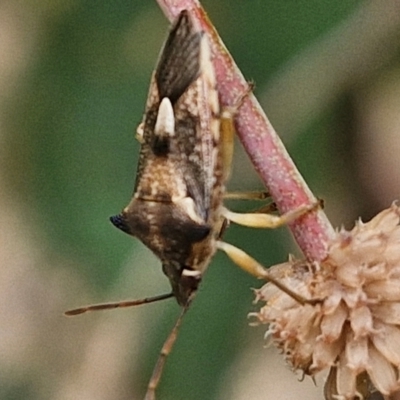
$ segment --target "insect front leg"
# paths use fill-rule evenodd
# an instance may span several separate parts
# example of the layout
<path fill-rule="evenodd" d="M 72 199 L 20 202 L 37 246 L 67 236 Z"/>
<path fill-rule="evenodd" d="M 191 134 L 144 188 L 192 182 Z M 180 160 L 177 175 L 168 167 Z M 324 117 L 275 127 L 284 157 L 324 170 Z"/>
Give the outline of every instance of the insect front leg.
<path fill-rule="evenodd" d="M 258 262 L 252 257 L 242 250 L 228 243 L 221 241 L 217 241 L 217 249 L 224 251 L 233 262 L 246 272 L 257 278 L 266 280 L 272 283 L 281 290 L 301 304 L 314 304 L 321 300 L 317 299 L 307 299 L 301 296 L 280 282 L 280 280 L 274 277 Z"/>

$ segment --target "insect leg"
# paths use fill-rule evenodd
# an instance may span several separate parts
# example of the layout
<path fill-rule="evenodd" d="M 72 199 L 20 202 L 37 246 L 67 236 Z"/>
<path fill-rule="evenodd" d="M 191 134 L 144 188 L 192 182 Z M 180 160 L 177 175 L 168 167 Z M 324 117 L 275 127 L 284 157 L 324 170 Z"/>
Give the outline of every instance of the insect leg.
<path fill-rule="evenodd" d="M 224 199 L 231 200 L 264 200 L 268 198 L 269 196 L 268 192 L 262 191 L 251 191 L 247 192 L 228 192 L 224 194 Z"/>
<path fill-rule="evenodd" d="M 314 304 L 317 300 L 313 299 L 311 300 L 299 295 L 283 284 L 278 280 L 271 275 L 264 267 L 248 254 L 242 250 L 232 245 L 222 241 L 217 241 L 217 248 L 225 252 L 232 261 L 242 269 L 246 272 L 260 279 L 265 279 L 272 283 L 295 300 L 301 304 L 311 303 Z"/>
<path fill-rule="evenodd" d="M 234 122 L 234 117 L 251 91 L 253 90 L 253 86 L 250 82 L 247 90 L 238 98 L 234 105 L 225 107 L 222 109 L 220 117 L 221 152 L 223 163 L 224 173 L 224 177 L 225 181 L 228 180 L 230 174 L 231 168 L 234 149 L 234 137 L 235 133 Z"/>
<path fill-rule="evenodd" d="M 262 228 L 275 228 L 290 223 L 307 213 L 316 209 L 321 206 L 321 202 L 317 201 L 310 205 L 303 205 L 280 216 L 266 214 L 270 207 L 273 209 L 273 206 L 268 205 L 255 212 L 242 214 L 232 212 L 224 208 L 222 215 L 227 219 L 238 224 L 251 227 Z M 226 181 L 229 177 L 233 157 L 234 143 L 234 117 L 253 88 L 253 84 L 249 84 L 248 90 L 241 95 L 233 106 L 223 108 L 220 119 L 221 151 L 224 168 L 224 177 Z M 252 200 L 259 199 L 265 199 L 269 194 L 264 192 L 259 193 L 255 192 L 241 193 L 234 192 L 224 194 L 224 199 L 248 199 Z"/>
<path fill-rule="evenodd" d="M 166 360 L 168 356 L 171 352 L 177 338 L 179 329 L 184 316 L 189 308 L 190 304 L 194 297 L 194 291 L 192 295 L 189 299 L 186 304 L 183 308 L 175 324 L 168 337 L 164 343 L 159 355 L 157 362 L 155 366 L 150 380 L 148 386 L 146 394 L 144 400 L 155 400 L 155 392 L 158 386 L 161 379 Z"/>
<path fill-rule="evenodd" d="M 224 194 L 224 200 L 248 200 L 263 201 L 271 197 L 267 191 L 250 191 L 248 192 L 228 192 Z M 252 213 L 272 213 L 278 211 L 275 203 L 270 201 L 262 206 L 255 209 L 250 212 Z"/>
<path fill-rule="evenodd" d="M 292 222 L 309 212 L 316 210 L 321 206 L 321 202 L 318 201 L 309 205 L 304 205 L 279 216 L 277 215 L 261 213 L 239 213 L 233 212 L 225 208 L 222 211 L 223 217 L 234 223 L 245 226 L 256 228 L 276 228 Z"/>

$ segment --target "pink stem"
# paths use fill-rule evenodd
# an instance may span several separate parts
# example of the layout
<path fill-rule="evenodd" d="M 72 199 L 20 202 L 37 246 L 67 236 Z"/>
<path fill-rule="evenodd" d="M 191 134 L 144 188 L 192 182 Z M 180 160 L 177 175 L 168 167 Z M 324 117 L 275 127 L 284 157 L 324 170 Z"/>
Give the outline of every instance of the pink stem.
<path fill-rule="evenodd" d="M 300 174 L 287 152 L 283 144 L 253 94 L 246 98 L 235 119 L 237 133 L 255 168 L 261 177 L 281 213 L 295 209 L 302 205 L 314 203 L 316 199 Z M 218 88 L 221 104 L 225 106 L 234 104 L 240 95 L 248 91 L 248 83 L 243 76 L 227 50 L 207 15 L 197 0 L 156 0 L 169 20 L 173 21 L 183 9 L 190 9 L 202 28 L 209 36 L 213 54 L 213 61 L 218 83 Z M 320 209 L 315 212 L 310 213 L 290 224 L 290 228 L 298 245 L 307 259 L 319 261 L 325 258 L 327 249 L 327 241 L 332 237 L 333 229 L 324 212 Z"/>

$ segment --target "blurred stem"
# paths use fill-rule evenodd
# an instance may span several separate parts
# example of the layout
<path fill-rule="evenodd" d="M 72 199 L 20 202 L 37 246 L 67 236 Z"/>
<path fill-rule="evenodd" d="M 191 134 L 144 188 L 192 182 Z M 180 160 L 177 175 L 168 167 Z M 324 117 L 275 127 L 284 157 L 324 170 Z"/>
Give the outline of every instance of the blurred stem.
<path fill-rule="evenodd" d="M 253 164 L 269 191 L 280 212 L 284 213 L 306 204 L 315 203 L 316 199 L 306 184 L 287 152 L 283 144 L 263 111 L 254 95 L 250 94 L 244 101 L 235 119 L 235 126 L 239 137 Z M 229 106 L 235 103 L 240 95 L 244 94 L 248 89 L 248 83 L 239 70 L 198 0 L 156 0 L 170 21 L 174 20 L 183 9 L 190 10 L 204 31 L 208 33 L 213 54 L 213 61 L 218 83 L 218 90 L 222 106 Z M 289 225 L 298 245 L 307 259 L 319 261 L 325 258 L 327 249 L 327 242 L 333 233 L 333 229 L 324 212 L 320 209 L 302 217 Z"/>

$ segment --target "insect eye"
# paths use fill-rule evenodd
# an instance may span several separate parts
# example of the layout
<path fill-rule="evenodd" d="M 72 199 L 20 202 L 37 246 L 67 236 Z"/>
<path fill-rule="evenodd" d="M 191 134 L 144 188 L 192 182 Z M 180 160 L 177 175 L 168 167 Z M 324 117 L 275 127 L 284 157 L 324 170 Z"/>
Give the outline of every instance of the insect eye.
<path fill-rule="evenodd" d="M 110 217 L 110 219 L 111 223 L 117 228 L 128 234 L 130 234 L 131 233 L 125 217 L 121 214 L 113 216 Z"/>

